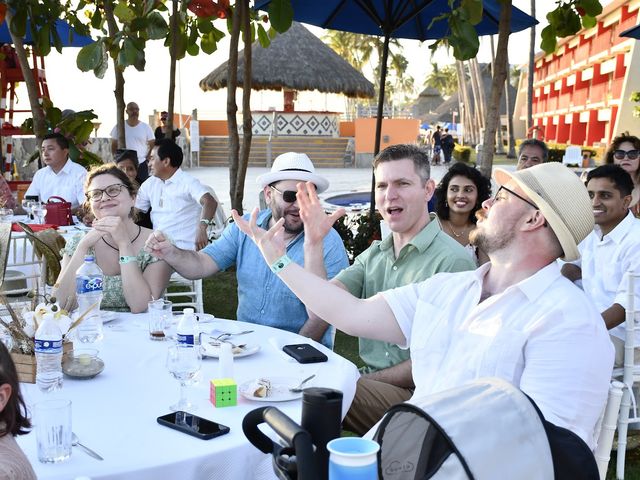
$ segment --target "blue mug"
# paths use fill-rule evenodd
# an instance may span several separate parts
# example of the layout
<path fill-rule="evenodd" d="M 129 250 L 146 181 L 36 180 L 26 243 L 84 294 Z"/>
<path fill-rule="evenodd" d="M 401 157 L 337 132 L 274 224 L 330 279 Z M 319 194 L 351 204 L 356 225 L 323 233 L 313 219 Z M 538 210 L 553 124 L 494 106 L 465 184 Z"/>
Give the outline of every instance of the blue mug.
<path fill-rule="evenodd" d="M 357 437 L 345 437 L 332 440 L 327 445 L 327 449 L 330 453 L 329 464 L 329 480 L 377 480 L 378 476 L 377 453 L 380 447 L 375 441 Z"/>

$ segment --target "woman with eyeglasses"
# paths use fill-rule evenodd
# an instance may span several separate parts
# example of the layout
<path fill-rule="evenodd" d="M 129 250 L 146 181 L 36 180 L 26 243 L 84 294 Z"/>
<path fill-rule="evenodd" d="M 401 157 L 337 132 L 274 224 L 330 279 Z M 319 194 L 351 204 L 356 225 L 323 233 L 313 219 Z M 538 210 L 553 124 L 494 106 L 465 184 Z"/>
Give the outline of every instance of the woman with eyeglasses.
<path fill-rule="evenodd" d="M 636 217 L 640 216 L 640 138 L 629 134 L 626 132 L 614 139 L 611 146 L 608 150 L 605 157 L 605 163 L 618 165 L 630 174 L 634 183 L 634 188 L 630 208 Z"/>
<path fill-rule="evenodd" d="M 93 254 L 104 275 L 102 309 L 117 311 L 145 312 L 148 302 L 161 297 L 168 283 L 171 271 L 165 261 L 157 259 L 148 253 L 143 248 L 148 237 L 153 234 L 153 230 L 136 225 L 134 209 L 137 187 L 123 171 L 113 164 L 109 164 L 93 168 L 88 174 L 85 185 L 86 201 L 95 217 L 92 227 L 85 235 L 78 235 L 68 242 L 64 250 L 62 269 L 53 293 L 65 307 L 75 306 L 75 273 L 82 264 L 86 254 Z"/>

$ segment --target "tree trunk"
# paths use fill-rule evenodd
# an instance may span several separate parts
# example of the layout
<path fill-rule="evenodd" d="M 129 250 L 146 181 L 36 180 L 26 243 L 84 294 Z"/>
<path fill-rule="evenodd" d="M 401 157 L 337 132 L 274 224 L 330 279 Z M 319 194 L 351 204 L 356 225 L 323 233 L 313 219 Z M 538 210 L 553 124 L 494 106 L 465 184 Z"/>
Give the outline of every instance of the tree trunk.
<path fill-rule="evenodd" d="M 237 197 L 236 192 L 239 162 L 239 140 L 237 120 L 236 116 L 237 110 L 236 98 L 237 84 L 238 50 L 238 46 L 241 27 L 241 9 L 237 7 L 233 13 L 230 41 L 227 80 L 227 114 L 229 145 L 229 170 L 230 198 L 232 202 L 232 208 L 238 208 L 242 212 L 242 206 L 234 203 L 234 201 Z"/>
<path fill-rule="evenodd" d="M 177 0 L 173 0 L 172 4 L 172 14 L 170 20 L 171 37 L 170 52 L 170 72 L 167 113 L 168 111 L 166 126 L 165 138 L 173 139 L 172 135 L 174 130 L 173 124 L 175 96 L 175 86 L 177 55 L 177 38 L 179 33 L 178 28 L 179 5 Z"/>
<path fill-rule="evenodd" d="M 504 148 L 503 132 L 501 126 L 501 120 L 499 126 L 496 133 L 496 154 L 502 155 L 505 153 Z M 493 77 L 495 70 L 495 53 L 494 36 L 492 35 L 490 36 L 491 52 L 491 76 Z"/>
<path fill-rule="evenodd" d="M 112 58 L 115 77 L 115 85 L 114 94 L 116 102 L 117 140 L 117 144 L 118 148 L 126 148 L 124 116 L 125 112 L 124 91 L 125 80 L 122 71 L 119 67 L 115 58 Z M 113 11 L 113 0 L 104 0 L 104 11 L 110 37 L 114 38 L 119 31 Z M 141 162 L 145 159 L 137 159 Z"/>
<path fill-rule="evenodd" d="M 511 0 L 506 0 L 501 3 L 501 11 L 499 23 L 499 30 L 497 50 L 495 61 L 496 70 L 492 80 L 490 99 L 486 119 L 486 126 L 484 134 L 483 143 L 484 147 L 481 154 L 480 169 L 484 175 L 490 177 L 492 172 L 493 150 L 490 146 L 492 145 L 499 119 L 499 109 L 502 93 L 507 75 L 507 53 L 512 4 Z"/>
<path fill-rule="evenodd" d="M 240 153 L 240 160 L 236 180 L 235 195 L 232 199 L 232 204 L 239 214 L 243 215 L 243 209 L 242 205 L 245 180 L 250 153 L 252 137 L 252 116 L 250 107 L 252 63 L 252 48 L 250 24 L 249 4 L 249 0 L 242 0 L 236 4 L 241 11 L 241 19 L 243 27 L 243 37 L 244 49 L 243 53 L 244 65 L 243 92 L 243 102 L 242 106 L 243 122 L 243 135 Z"/>
<path fill-rule="evenodd" d="M 533 126 L 533 88 L 534 78 L 533 74 L 535 65 L 535 55 L 536 33 L 535 25 L 530 26 L 530 39 L 529 62 L 528 66 L 527 89 L 527 133 Z M 531 16 L 535 18 L 535 0 L 531 0 Z"/>
<path fill-rule="evenodd" d="M 484 86 L 478 62 L 475 58 L 469 61 L 469 64 L 472 82 L 472 87 L 474 98 L 474 102 L 476 109 L 476 122 L 481 132 L 484 129 L 486 120 L 485 95 Z"/>
<path fill-rule="evenodd" d="M 478 126 L 476 122 L 476 118 L 474 112 L 474 106 L 469 95 L 469 89 L 466 80 L 466 74 L 464 62 L 458 60 L 456 63 L 458 70 L 458 75 L 461 80 L 462 86 L 461 92 L 463 97 L 465 118 L 467 127 L 464 128 L 470 133 L 468 135 L 472 144 L 476 144 L 479 143 L 478 130 Z"/>
<path fill-rule="evenodd" d="M 513 124 L 513 117 L 514 113 L 511 107 L 510 91 L 509 91 L 511 75 L 510 77 L 510 67 L 508 57 L 508 50 L 506 62 L 507 66 L 507 77 L 505 81 L 505 97 L 506 105 L 507 125 L 508 147 L 507 158 L 516 158 L 515 145 L 514 131 Z"/>
<path fill-rule="evenodd" d="M 32 72 L 22 38 L 14 36 L 9 27 L 8 29 L 11 36 L 27 90 L 30 105 L 33 117 L 33 125 L 34 133 L 37 139 L 38 149 L 39 151 L 43 136 L 47 133 L 46 128 L 44 112 L 40 103 L 38 91 L 38 87 Z M 6 15 L 6 23 L 8 28 L 13 18 L 11 9 L 7 8 Z"/>

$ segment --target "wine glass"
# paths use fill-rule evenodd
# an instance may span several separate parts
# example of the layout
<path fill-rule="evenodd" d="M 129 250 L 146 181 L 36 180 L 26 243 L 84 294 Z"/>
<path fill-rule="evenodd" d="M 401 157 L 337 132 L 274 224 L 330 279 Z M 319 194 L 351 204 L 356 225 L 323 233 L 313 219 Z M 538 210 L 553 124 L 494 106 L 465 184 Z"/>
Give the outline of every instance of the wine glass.
<path fill-rule="evenodd" d="M 32 215 L 32 210 L 34 202 L 33 200 L 29 199 L 23 199 L 21 203 L 22 207 L 27 214 L 30 219 Z"/>
<path fill-rule="evenodd" d="M 46 206 L 43 204 L 39 202 L 35 202 L 32 206 L 32 211 L 36 218 L 38 224 L 44 224 L 44 217 L 45 217 L 47 213 Z"/>
<path fill-rule="evenodd" d="M 186 389 L 188 382 L 196 377 L 201 367 L 201 355 L 199 346 L 189 345 L 176 345 L 168 347 L 167 359 L 166 364 L 167 368 L 174 378 L 180 381 L 180 400 L 169 408 L 173 411 L 186 411 L 188 408 L 193 410 L 193 406 L 188 400 L 186 394 Z"/>

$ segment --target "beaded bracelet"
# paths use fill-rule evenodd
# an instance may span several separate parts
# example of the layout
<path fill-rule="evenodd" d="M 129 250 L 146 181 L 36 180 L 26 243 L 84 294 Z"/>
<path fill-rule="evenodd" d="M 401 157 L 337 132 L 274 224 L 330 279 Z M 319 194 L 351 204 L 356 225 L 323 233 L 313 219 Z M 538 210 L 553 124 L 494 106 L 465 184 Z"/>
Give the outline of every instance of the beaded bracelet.
<path fill-rule="evenodd" d="M 273 273 L 277 274 L 281 271 L 293 261 L 285 254 L 284 255 L 274 262 L 270 267 Z"/>

